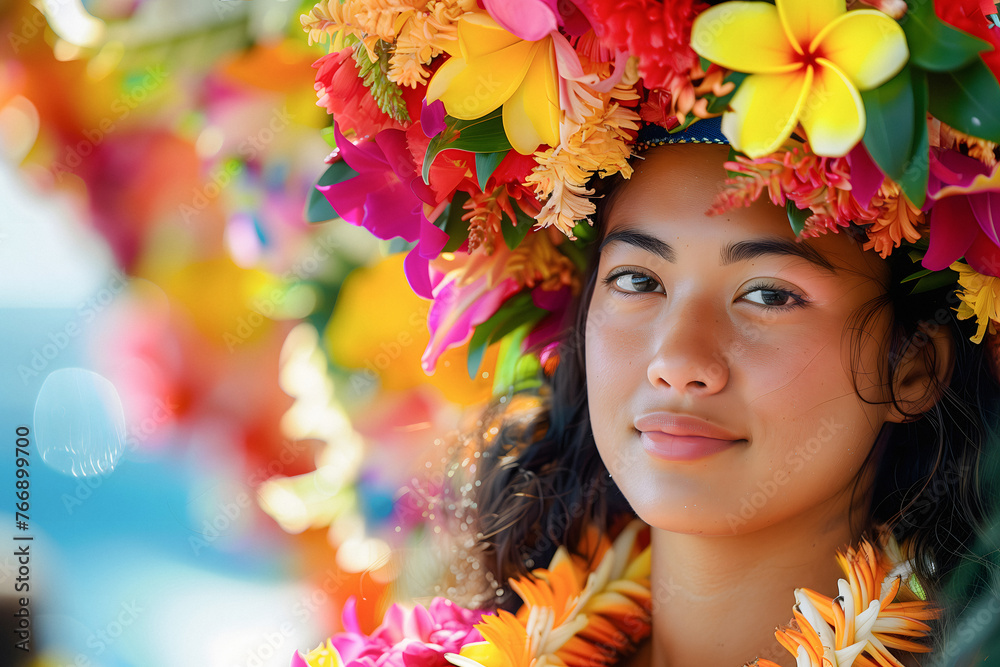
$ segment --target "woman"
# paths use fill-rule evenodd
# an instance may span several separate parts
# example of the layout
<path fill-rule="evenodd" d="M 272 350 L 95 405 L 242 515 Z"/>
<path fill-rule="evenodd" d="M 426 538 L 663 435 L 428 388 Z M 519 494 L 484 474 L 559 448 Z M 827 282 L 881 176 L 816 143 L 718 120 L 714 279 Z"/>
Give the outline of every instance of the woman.
<path fill-rule="evenodd" d="M 951 570 L 972 534 L 979 496 L 955 483 L 954 470 L 974 471 L 982 449 L 995 434 L 998 392 L 980 348 L 969 343 L 967 329 L 951 314 L 952 291 L 916 300 L 898 286 L 898 270 L 847 235 L 828 235 L 796 244 L 783 212 L 763 201 L 720 218 L 704 216 L 721 180 L 725 150 L 717 146 L 672 146 L 647 152 L 631 180 L 616 188 L 602 218 L 600 253 L 581 306 L 580 347 L 563 359 L 555 379 L 547 434 L 512 460 L 485 470 L 479 502 L 491 551 L 505 577 L 523 574 L 524 547 L 537 535 L 546 536 L 525 560 L 548 563 L 555 544 L 574 544 L 588 524 L 611 528 L 626 511 L 617 491 L 652 530 L 652 589 L 666 594 L 653 618 L 652 664 L 741 664 L 759 655 L 782 663 L 773 628 L 787 623 L 794 589 L 803 586 L 836 598 L 840 567 L 829 555 L 888 524 L 902 543 L 911 545 L 919 584 L 936 599 L 943 573 Z M 523 440 L 523 424 L 495 443 L 486 462 L 499 461 Z M 690 642 L 684 638 L 711 635 L 725 627 L 715 643 Z"/>
<path fill-rule="evenodd" d="M 991 222 L 998 128 L 971 131 L 966 112 L 941 111 L 955 127 L 927 117 L 925 101 L 956 95 L 956 109 L 975 106 L 929 72 L 977 73 L 976 98 L 1000 101 L 1000 87 L 979 56 L 980 44 L 915 4 L 908 25 L 934 25 L 955 56 L 943 63 L 939 44 L 917 43 L 894 19 L 878 11 L 794 0 L 703 5 L 585 0 L 553 6 L 546 2 L 443 2 L 371 12 L 367 2 L 319 3 L 303 23 L 314 40 L 329 36 L 340 50 L 318 63 L 320 100 L 338 117 L 338 147 L 356 177 L 320 188 L 340 215 L 386 238 L 397 235 L 415 243 L 406 264 L 413 289 L 433 299 L 427 369 L 446 346 L 468 341 L 472 358 L 491 341 L 505 341 L 498 376 L 515 385 L 532 376 L 516 350 L 535 348 L 549 377 L 532 391 L 500 395 L 480 430 L 479 462 L 455 506 L 475 528 L 475 555 L 464 577 L 488 590 L 468 612 L 444 601 L 408 613 L 394 607 L 377 633 L 342 635 L 297 661 L 315 665 L 338 656 L 350 664 L 490 665 L 613 664 L 632 654 L 633 664 L 906 664 L 944 634 L 937 607 L 984 519 L 979 459 L 995 439 L 999 396 L 994 367 L 980 342 L 1000 316 L 992 304 L 1000 250 Z M 575 288 L 576 325 L 567 331 L 558 326 Z M 340 134 L 345 118 L 354 121 L 355 141 Z M 550 229 L 525 233 L 528 215 Z M 723 147 L 661 143 L 730 143 L 736 159 Z M 368 106 L 343 104 L 353 95 L 369 100 Z M 575 248 L 590 238 L 590 260 Z"/>

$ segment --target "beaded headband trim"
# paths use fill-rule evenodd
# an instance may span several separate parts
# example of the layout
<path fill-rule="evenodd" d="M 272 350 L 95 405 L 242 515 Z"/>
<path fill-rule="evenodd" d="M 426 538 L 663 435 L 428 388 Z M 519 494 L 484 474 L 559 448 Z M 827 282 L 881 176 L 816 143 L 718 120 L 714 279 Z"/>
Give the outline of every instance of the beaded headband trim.
<path fill-rule="evenodd" d="M 651 124 L 642 125 L 632 150 L 636 153 L 641 153 L 654 147 L 671 144 L 704 143 L 727 145 L 731 143 L 721 131 L 721 118 L 717 117 L 699 121 L 678 132 L 671 132 L 659 125 Z"/>
<path fill-rule="evenodd" d="M 307 213 L 311 222 L 340 217 L 383 238 L 405 241 L 407 278 L 416 293 L 433 301 L 428 321 L 432 337 L 421 362 L 429 374 L 445 349 L 468 345 L 470 374 L 476 374 L 486 346 L 501 342 L 494 392 L 536 381 L 540 366 L 550 373 L 556 364 L 563 317 L 579 284 L 595 206 L 590 179 L 618 174 L 628 179 L 632 153 L 665 143 L 730 143 L 735 157 L 724 165 L 730 173 L 710 213 L 747 205 L 764 195 L 787 210 L 791 227 L 800 238 L 852 227 L 865 230 L 866 247 L 882 254 L 905 252 L 919 265 L 908 279 L 917 292 L 958 282 L 958 318 L 976 320 L 975 342 L 995 333 L 1000 310 L 1000 178 L 996 151 L 1000 136 L 1000 36 L 975 0 L 921 2 L 870 0 L 847 7 L 843 0 L 736 1 L 710 5 L 692 0 L 481 0 L 322 0 L 301 21 L 310 41 L 327 44 L 329 52 L 315 63 L 318 103 L 332 113 L 334 124 L 325 135 L 335 147 Z"/>

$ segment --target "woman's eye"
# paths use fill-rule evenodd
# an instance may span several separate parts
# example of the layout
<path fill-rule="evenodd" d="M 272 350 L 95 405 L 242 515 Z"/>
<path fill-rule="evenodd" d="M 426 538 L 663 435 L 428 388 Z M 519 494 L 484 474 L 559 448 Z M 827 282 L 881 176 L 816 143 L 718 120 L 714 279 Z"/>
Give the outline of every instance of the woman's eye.
<path fill-rule="evenodd" d="M 765 288 L 756 288 L 746 293 L 743 298 L 750 302 L 770 307 L 782 307 L 802 305 L 803 301 L 793 293 L 785 290 Z"/>
<path fill-rule="evenodd" d="M 646 274 L 635 272 L 630 272 L 617 275 L 612 278 L 615 287 L 624 292 L 637 293 L 645 293 L 662 292 L 664 291 L 658 282 L 654 279 Z"/>

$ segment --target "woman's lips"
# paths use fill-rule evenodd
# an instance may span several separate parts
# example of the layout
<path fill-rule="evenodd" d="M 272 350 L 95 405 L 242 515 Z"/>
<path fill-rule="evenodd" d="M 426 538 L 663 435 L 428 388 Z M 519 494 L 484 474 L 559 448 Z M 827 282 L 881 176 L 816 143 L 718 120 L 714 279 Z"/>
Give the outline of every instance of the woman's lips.
<path fill-rule="evenodd" d="M 652 456 L 659 459 L 671 461 L 691 461 L 703 458 L 719 452 L 736 444 L 739 440 L 726 440 L 697 436 L 682 436 L 656 431 L 641 432 L 641 439 L 644 449 Z"/>
<path fill-rule="evenodd" d="M 698 418 L 662 412 L 645 414 L 635 420 L 634 426 L 640 433 L 644 449 L 653 457 L 671 461 L 691 461 L 706 457 L 724 450 L 744 440 L 736 434 Z"/>

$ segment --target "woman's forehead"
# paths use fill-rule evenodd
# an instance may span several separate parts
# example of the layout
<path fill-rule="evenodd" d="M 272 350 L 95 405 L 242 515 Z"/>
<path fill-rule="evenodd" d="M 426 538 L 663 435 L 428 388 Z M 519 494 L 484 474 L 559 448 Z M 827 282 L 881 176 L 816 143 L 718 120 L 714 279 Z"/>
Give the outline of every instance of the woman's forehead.
<path fill-rule="evenodd" d="M 707 215 L 726 177 L 724 163 L 728 155 L 727 147 L 710 144 L 663 145 L 647 151 L 637 163 L 633 174 L 614 198 L 607 213 L 604 235 L 621 226 L 639 226 L 676 237 L 683 237 L 711 230 L 723 230 L 731 238 L 736 234 L 752 237 L 764 234 L 794 239 L 785 211 L 767 202 L 759 202 L 749 207 L 730 210 L 720 215 Z"/>
<path fill-rule="evenodd" d="M 837 268 L 860 272 L 882 281 L 888 274 L 887 263 L 872 252 L 863 250 L 858 242 L 846 234 L 829 232 L 816 238 L 797 240 L 784 209 L 762 198 L 747 207 L 731 209 L 717 216 L 708 213 L 727 175 L 724 164 L 728 156 L 727 147 L 710 144 L 683 144 L 658 147 L 645 153 L 637 165 L 631 179 L 626 182 L 610 203 L 602 233 L 603 238 L 623 230 L 632 230 L 652 236 L 681 251 L 688 246 L 697 247 L 699 252 L 709 247 L 722 249 L 737 243 L 780 239 L 805 244 L 827 259 Z"/>

